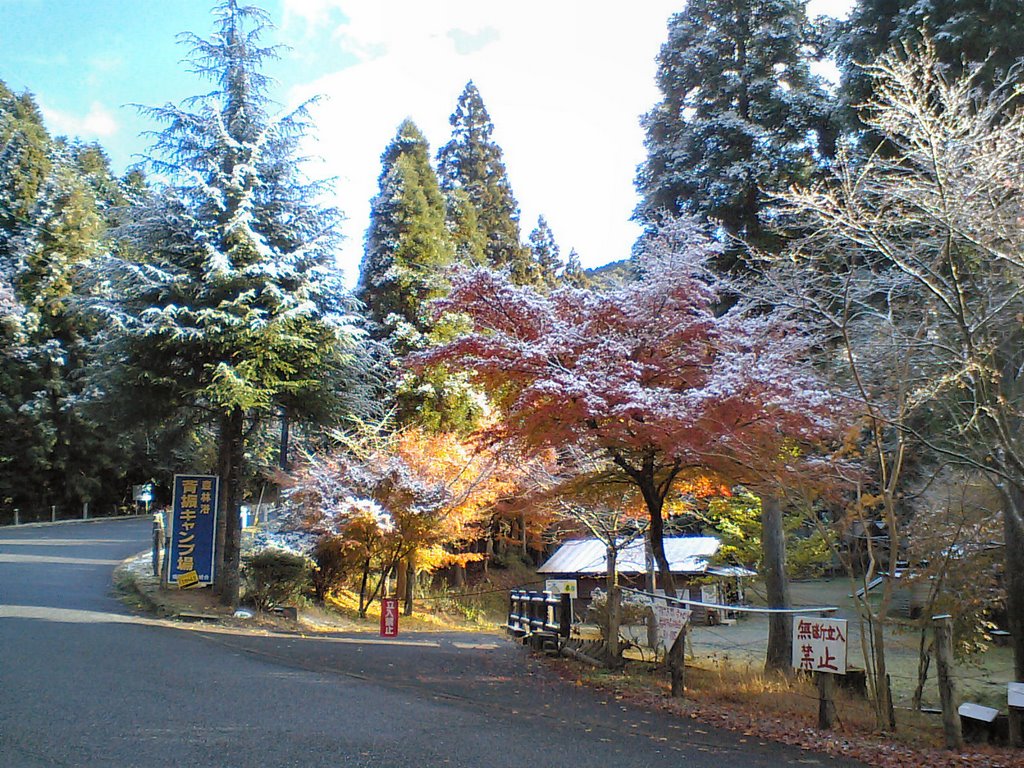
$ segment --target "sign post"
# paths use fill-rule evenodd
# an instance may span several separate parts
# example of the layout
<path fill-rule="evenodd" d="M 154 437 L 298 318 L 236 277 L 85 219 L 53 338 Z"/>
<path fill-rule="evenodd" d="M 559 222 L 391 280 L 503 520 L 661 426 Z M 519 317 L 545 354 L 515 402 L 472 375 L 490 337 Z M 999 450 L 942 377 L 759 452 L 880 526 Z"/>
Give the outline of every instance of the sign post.
<path fill-rule="evenodd" d="M 569 610 L 570 624 L 574 613 L 573 602 L 578 596 L 578 583 L 576 579 L 545 579 L 545 590 L 556 595 L 565 594 L 569 594 Z"/>
<path fill-rule="evenodd" d="M 833 675 L 845 675 L 847 667 L 848 635 L 847 621 L 840 619 L 828 619 L 815 617 L 795 616 L 792 664 L 794 668 L 813 672 L 819 695 L 819 729 L 830 729 L 836 718 Z"/>
<path fill-rule="evenodd" d="M 686 629 L 692 615 L 692 610 L 656 603 L 651 606 L 658 636 L 658 645 L 663 645 L 666 649 L 666 660 L 671 676 L 671 696 L 681 698 L 684 694 L 685 662 L 684 658 Z"/>
<path fill-rule="evenodd" d="M 214 554 L 219 485 L 219 477 L 206 475 L 175 475 L 174 480 L 168 564 L 166 571 L 167 582 L 183 588 L 212 584 L 214 580 Z"/>
<path fill-rule="evenodd" d="M 388 638 L 398 637 L 399 632 L 399 618 L 398 597 L 383 597 L 381 603 L 380 636 Z"/>

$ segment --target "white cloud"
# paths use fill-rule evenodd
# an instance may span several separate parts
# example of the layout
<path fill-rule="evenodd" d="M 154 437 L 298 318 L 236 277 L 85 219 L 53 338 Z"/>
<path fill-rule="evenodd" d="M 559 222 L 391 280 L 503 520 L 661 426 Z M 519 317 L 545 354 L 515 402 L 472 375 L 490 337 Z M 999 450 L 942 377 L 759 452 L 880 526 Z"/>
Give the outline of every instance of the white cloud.
<path fill-rule="evenodd" d="M 681 8 L 680 0 L 651 0 L 628 4 L 595 4 L 586 0 L 521 0 L 513 4 L 460 0 L 285 0 L 284 31 L 311 35 L 328 31 L 336 55 L 356 63 L 295 89 L 293 96 L 326 95 L 314 114 L 327 173 L 339 177 L 339 205 L 349 217 L 343 264 L 350 283 L 357 275 L 371 196 L 375 193 L 380 154 L 403 118 L 411 117 L 427 135 L 434 151 L 450 137 L 448 118 L 464 85 L 471 79 L 477 84 L 495 125 L 495 140 L 503 147 L 509 177 L 522 210 L 521 222 L 524 238 L 544 213 L 565 253 L 574 246 L 588 267 L 626 258 L 639 231 L 629 220 L 637 201 L 633 175 L 645 156 L 639 118 L 660 99 L 655 84 L 655 57 L 666 36 L 668 18 Z"/>
<path fill-rule="evenodd" d="M 89 139 L 109 138 L 118 133 L 120 126 L 111 112 L 99 102 L 93 102 L 85 115 L 78 115 L 58 110 L 41 103 L 40 107 L 47 125 L 52 133 Z"/>

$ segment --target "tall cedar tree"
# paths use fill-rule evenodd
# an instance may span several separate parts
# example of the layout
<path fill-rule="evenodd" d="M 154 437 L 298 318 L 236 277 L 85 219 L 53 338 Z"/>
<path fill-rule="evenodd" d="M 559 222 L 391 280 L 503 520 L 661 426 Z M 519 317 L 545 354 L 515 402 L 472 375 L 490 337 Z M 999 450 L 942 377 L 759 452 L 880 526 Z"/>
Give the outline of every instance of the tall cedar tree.
<path fill-rule="evenodd" d="M 238 603 L 240 535 L 238 514 L 246 449 L 252 427 L 281 408 L 325 418 L 347 406 L 338 402 L 340 383 L 356 347 L 347 299 L 332 261 L 338 238 L 339 212 L 313 202 L 322 198 L 323 185 L 309 182 L 300 171 L 299 145 L 308 128 L 306 106 L 277 118 L 269 116 L 268 81 L 261 68 L 276 50 L 259 44 L 269 22 L 264 11 L 226 0 L 215 7 L 215 32 L 208 41 L 190 33 L 182 35 L 193 71 L 213 84 L 213 90 L 178 105 L 148 108 L 144 112 L 166 127 L 156 134 L 150 164 L 169 184 L 139 202 L 123 231 L 125 259 L 111 259 L 104 270 L 115 282 L 107 311 L 123 330 L 135 396 L 166 405 L 202 409 L 217 426 L 218 471 L 223 481 L 218 539 L 218 584 L 224 604 Z"/>
<path fill-rule="evenodd" d="M 356 296 L 365 304 L 372 325 L 371 333 L 379 339 L 387 337 L 402 322 L 421 332 L 426 331 L 429 324 L 424 304 L 444 292 L 444 272 L 454 259 L 445 221 L 445 203 L 434 171 L 430 164 L 428 143 L 417 126 L 408 118 L 401 125 L 382 155 L 378 194 L 371 200 L 370 220 Z"/>
<path fill-rule="evenodd" d="M 98 416 L 88 371 L 96 365 L 98 349 L 92 342 L 95 329 L 75 308 L 74 272 L 101 252 L 113 209 L 124 199 L 119 182 L 111 175 L 107 158 L 99 147 L 50 140 L 31 94 L 14 95 L 0 83 L 0 274 L 19 308 L 21 344 L 17 355 L 6 355 L 0 364 L 0 418 L 6 426 L 6 449 L 0 463 L 0 501 L 30 513 L 31 507 L 58 505 L 62 514 L 79 512 L 82 504 L 118 501 L 123 488 L 122 470 L 127 458 L 118 452 L 127 435 L 118 436 L 109 419 Z"/>
<path fill-rule="evenodd" d="M 15 94 L 0 80 L 0 258 L 7 255 L 8 244 L 18 224 L 26 222 L 50 170 L 49 146 L 50 140 L 35 100 L 29 93 Z"/>
<path fill-rule="evenodd" d="M 575 249 L 571 249 L 561 274 L 561 280 L 563 284 L 570 287 L 581 288 L 589 287 L 591 282 L 582 265 L 579 255 Z"/>
<path fill-rule="evenodd" d="M 741 251 L 734 237 L 773 252 L 780 244 L 767 211 L 765 191 L 778 191 L 815 175 L 819 165 L 819 153 L 831 154 L 834 141 L 830 127 L 831 103 L 818 78 L 810 73 L 816 34 L 807 21 L 803 0 L 690 0 L 685 10 L 670 17 L 667 40 L 658 56 L 657 84 L 664 98 L 642 119 L 649 159 L 638 169 L 637 185 L 642 198 L 634 216 L 650 228 L 667 215 L 687 214 L 718 223 L 729 242 L 720 266 L 730 269 Z"/>
<path fill-rule="evenodd" d="M 529 251 L 521 243 L 518 206 L 508 179 L 501 148 L 492 138 L 494 127 L 476 85 L 471 80 L 460 95 L 455 112 L 449 118 L 453 130 L 451 140 L 438 151 L 440 185 L 450 200 L 450 227 L 459 237 L 456 246 L 460 253 L 472 253 L 480 248 L 486 264 L 496 269 L 507 269 L 516 284 L 527 284 L 534 280 Z M 466 217 L 475 218 L 475 228 Z"/>
<path fill-rule="evenodd" d="M 0 80 L 0 278 L 4 299 L 4 351 L 0 363 L 0 418 L 5 425 L 4 449 L 0 454 L 0 504 L 23 508 L 38 494 L 39 472 L 45 470 L 46 450 L 45 432 L 37 414 L 23 407 L 34 400 L 32 380 L 36 378 L 38 363 L 28 342 L 27 331 L 31 324 L 17 284 L 23 270 L 17 253 L 16 239 L 30 221 L 43 185 L 50 172 L 50 141 L 37 106 L 30 93 L 16 95 Z"/>
<path fill-rule="evenodd" d="M 531 282 L 537 285 L 552 288 L 558 286 L 562 265 L 560 254 L 560 249 L 555 240 L 554 235 L 545 217 L 542 215 L 538 217 L 537 225 L 530 234 L 528 241 L 535 277 Z"/>
<path fill-rule="evenodd" d="M 400 357 L 427 344 L 441 331 L 431 319 L 427 304 L 447 291 L 447 272 L 455 257 L 452 239 L 446 224 L 446 205 L 430 161 L 427 140 L 412 120 L 404 120 L 383 154 L 378 194 L 371 200 L 371 212 L 357 294 L 367 307 L 371 335 L 388 346 L 392 364 L 400 367 Z M 465 385 L 463 377 L 451 377 L 441 367 L 419 375 L 403 370 L 390 380 L 400 423 L 418 423 L 431 429 L 468 429 L 479 414 L 478 398 Z"/>
<path fill-rule="evenodd" d="M 812 455 L 796 450 L 834 434 L 836 404 L 804 361 L 816 341 L 772 313 L 748 313 L 738 305 L 723 315 L 715 312 L 717 296 L 705 267 L 716 250 L 688 224 L 675 224 L 648 240 L 641 257 L 647 267 L 641 278 L 619 289 L 602 292 L 564 287 L 545 296 L 530 287 L 516 287 L 502 274 L 478 268 L 455 276 L 451 294 L 439 303 L 440 309 L 464 314 L 473 325 L 467 334 L 414 358 L 420 366 L 442 361 L 467 369 L 494 394 L 494 403 L 505 414 L 495 436 L 526 450 L 580 450 L 608 469 L 605 478 L 635 487 L 643 499 L 650 518 L 650 541 L 667 591 L 674 595 L 673 580 L 663 546 L 665 501 L 688 469 L 707 469 L 739 482 L 788 475 Z M 756 479 L 749 467 L 759 467 Z"/>
<path fill-rule="evenodd" d="M 865 132 L 866 149 L 872 150 L 879 140 L 878 134 L 866 130 L 856 115 L 857 108 L 869 100 L 873 79 L 864 67 L 894 47 L 900 49 L 903 44 L 918 45 L 923 31 L 933 43 L 940 61 L 946 66 L 948 76 L 956 77 L 963 73 L 964 66 L 979 65 L 983 69 L 977 81 L 979 86 L 990 89 L 1024 56 L 1024 5 L 1018 0 L 858 0 L 847 19 L 836 27 L 836 57 L 841 73 L 841 94 L 847 126 L 853 130 Z"/>

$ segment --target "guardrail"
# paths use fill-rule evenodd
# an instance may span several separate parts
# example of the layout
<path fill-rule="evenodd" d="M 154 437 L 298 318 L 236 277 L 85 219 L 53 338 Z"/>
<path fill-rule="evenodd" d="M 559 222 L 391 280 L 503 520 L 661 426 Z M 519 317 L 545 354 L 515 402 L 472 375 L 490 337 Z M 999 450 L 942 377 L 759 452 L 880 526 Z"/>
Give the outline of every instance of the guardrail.
<path fill-rule="evenodd" d="M 550 592 L 539 592 L 523 590 L 511 590 L 509 598 L 509 609 L 506 629 L 524 642 L 538 649 L 557 648 L 569 637 L 572 623 L 571 600 L 569 594 L 554 594 Z"/>

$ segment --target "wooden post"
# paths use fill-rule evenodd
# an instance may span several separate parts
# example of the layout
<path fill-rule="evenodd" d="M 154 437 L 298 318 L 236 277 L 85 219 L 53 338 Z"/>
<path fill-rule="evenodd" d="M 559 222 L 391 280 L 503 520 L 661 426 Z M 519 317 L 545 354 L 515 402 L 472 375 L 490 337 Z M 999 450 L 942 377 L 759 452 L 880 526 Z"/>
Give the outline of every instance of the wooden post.
<path fill-rule="evenodd" d="M 88 520 L 89 502 L 83 502 L 83 520 Z"/>
<path fill-rule="evenodd" d="M 943 724 L 947 748 L 959 751 L 964 747 L 960 717 L 958 710 L 959 704 L 955 682 L 952 673 L 953 662 L 952 639 L 952 617 L 947 614 L 932 616 L 935 640 L 936 666 L 942 711 Z"/>
<path fill-rule="evenodd" d="M 56 522 L 56 505 L 51 505 L 51 522 Z"/>
<path fill-rule="evenodd" d="M 14 508 L 14 525 L 17 526 L 20 524 L 20 519 L 19 510 L 18 508 Z"/>
<path fill-rule="evenodd" d="M 687 632 L 687 628 L 685 624 L 666 655 L 671 676 L 671 696 L 675 698 L 682 698 L 685 694 L 685 644 Z"/>
<path fill-rule="evenodd" d="M 822 730 L 828 730 L 832 728 L 835 722 L 837 715 L 834 696 L 835 692 L 835 680 L 833 674 L 822 672 L 815 672 L 815 681 L 819 696 L 818 721 L 818 728 Z"/>
<path fill-rule="evenodd" d="M 157 577 L 158 581 L 162 581 L 163 571 L 163 547 L 165 535 L 163 519 L 162 514 L 158 513 L 154 515 L 152 533 L 152 563 L 153 575 Z"/>

